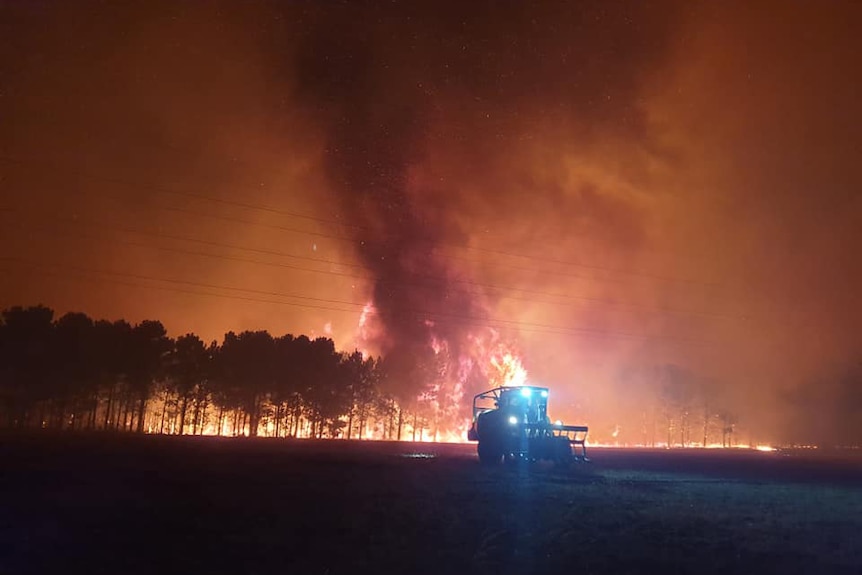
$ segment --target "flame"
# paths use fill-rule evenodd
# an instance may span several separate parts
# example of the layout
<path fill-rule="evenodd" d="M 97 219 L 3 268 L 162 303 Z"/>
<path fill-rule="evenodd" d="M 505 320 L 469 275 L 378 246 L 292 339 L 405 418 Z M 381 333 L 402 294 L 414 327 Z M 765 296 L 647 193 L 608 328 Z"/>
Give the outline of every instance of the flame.
<path fill-rule="evenodd" d="M 527 371 L 523 366 L 520 358 L 514 355 L 510 352 L 506 352 L 501 356 L 491 356 L 491 365 L 497 372 L 492 372 L 491 382 L 491 387 L 504 386 L 516 386 L 525 385 L 527 380 Z"/>
<path fill-rule="evenodd" d="M 370 317 L 377 313 L 372 301 L 368 301 L 363 307 L 359 319 L 355 334 L 355 345 L 362 355 L 363 359 L 367 359 L 370 355 L 367 344 L 372 338 L 372 327 L 370 323 Z"/>
<path fill-rule="evenodd" d="M 368 324 L 368 319 L 369 315 L 374 314 L 375 310 L 373 302 L 368 301 L 363 307 L 360 317 L 358 327 L 361 333 Z"/>

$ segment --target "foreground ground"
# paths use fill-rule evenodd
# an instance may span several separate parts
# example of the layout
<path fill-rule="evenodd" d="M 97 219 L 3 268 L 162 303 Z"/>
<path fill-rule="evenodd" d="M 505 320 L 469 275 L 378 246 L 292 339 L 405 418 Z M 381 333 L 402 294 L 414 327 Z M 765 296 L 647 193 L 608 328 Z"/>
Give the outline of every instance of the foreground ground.
<path fill-rule="evenodd" d="M 35 573 L 367 573 L 665 573 L 862 573 L 862 466 L 859 459 L 760 452 L 591 450 L 592 463 L 564 471 L 545 466 L 485 468 L 479 465 L 472 445 L 454 445 L 154 437 L 0 437 L 0 575 Z"/>

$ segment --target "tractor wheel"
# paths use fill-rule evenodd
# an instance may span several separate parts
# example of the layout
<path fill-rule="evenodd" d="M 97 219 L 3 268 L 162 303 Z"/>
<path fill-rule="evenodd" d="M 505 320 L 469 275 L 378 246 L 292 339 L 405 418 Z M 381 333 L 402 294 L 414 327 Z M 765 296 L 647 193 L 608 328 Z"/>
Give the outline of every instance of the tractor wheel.
<path fill-rule="evenodd" d="M 503 456 L 502 452 L 496 444 L 489 442 L 484 442 L 480 441 L 477 448 L 479 459 L 482 464 L 487 465 L 498 465 L 501 461 Z"/>
<path fill-rule="evenodd" d="M 574 462 L 574 455 L 571 444 L 567 438 L 555 438 L 553 458 L 556 465 L 563 467 L 567 467 Z"/>

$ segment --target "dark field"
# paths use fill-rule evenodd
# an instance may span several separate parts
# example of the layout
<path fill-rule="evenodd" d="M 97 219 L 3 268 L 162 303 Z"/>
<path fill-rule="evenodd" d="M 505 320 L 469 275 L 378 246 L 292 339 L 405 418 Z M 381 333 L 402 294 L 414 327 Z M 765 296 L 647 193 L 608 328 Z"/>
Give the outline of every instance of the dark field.
<path fill-rule="evenodd" d="M 0 437 L 0 573 L 302 573 L 652 573 L 862 573 L 862 466 L 859 459 L 757 452 L 591 450 L 593 462 L 564 471 L 545 466 L 482 468 L 471 445 L 413 444 L 157 437 L 65 437 Z"/>

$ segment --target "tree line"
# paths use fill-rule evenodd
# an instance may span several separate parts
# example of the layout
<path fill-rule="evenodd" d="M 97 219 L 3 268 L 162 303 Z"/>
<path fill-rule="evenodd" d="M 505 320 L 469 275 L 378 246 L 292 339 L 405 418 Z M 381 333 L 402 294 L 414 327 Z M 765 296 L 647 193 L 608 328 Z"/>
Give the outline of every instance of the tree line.
<path fill-rule="evenodd" d="M 775 393 L 771 414 L 765 413 L 763 406 L 746 405 L 746 398 L 738 392 L 734 396 L 723 382 L 697 374 L 681 366 L 673 364 L 656 365 L 627 373 L 623 383 L 639 389 L 641 393 L 633 394 L 628 411 L 631 417 L 620 435 L 624 441 L 649 446 L 720 446 L 755 445 L 766 438 L 783 444 L 827 447 L 858 446 L 862 443 L 862 362 L 849 363 L 821 375 L 818 379 L 805 381 L 793 390 Z M 759 420 L 765 415 L 772 417 L 766 426 Z"/>
<path fill-rule="evenodd" d="M 742 419 L 735 402 L 725 394 L 725 387 L 717 380 L 701 376 L 677 364 L 661 364 L 652 366 L 635 368 L 627 372 L 621 382 L 623 387 L 616 392 L 621 397 L 628 396 L 627 419 L 623 426 L 618 426 L 614 433 L 619 435 L 618 439 L 624 442 L 652 447 L 676 446 L 683 447 L 716 446 L 732 447 L 741 443 L 752 443 L 751 428 L 744 429 L 749 433 L 741 434 L 740 424 Z M 626 393 L 625 387 L 638 389 L 637 393 Z"/>
<path fill-rule="evenodd" d="M 193 333 L 171 339 L 160 321 L 147 320 L 134 325 L 124 321 L 95 320 L 82 313 L 68 313 L 56 319 L 52 310 L 43 306 L 4 309 L 0 323 L 0 427 L 21 429 L 88 430 L 146 433 L 236 435 L 291 437 L 401 438 L 404 433 L 412 433 L 414 439 L 433 439 L 438 424 L 428 402 L 412 401 L 397 393 L 399 373 L 393 361 L 364 356 L 360 351 L 339 352 L 330 338 L 287 335 L 275 337 L 265 331 L 228 332 L 221 343 L 207 343 Z"/>
<path fill-rule="evenodd" d="M 452 361 L 428 346 L 390 354 L 385 358 L 366 357 L 358 351 L 339 352 L 330 338 L 287 335 L 275 337 L 265 331 L 228 332 L 220 343 L 207 343 L 193 333 L 170 338 L 161 322 L 149 320 L 133 325 L 125 321 L 95 320 L 82 313 L 68 313 L 56 319 L 51 308 L 39 306 L 10 308 L 0 312 L 0 429 L 100 430 L 118 432 L 335 438 L 426 439 L 453 438 L 447 425 L 466 418 L 464 395 L 446 388 Z M 681 446 L 753 444 L 758 437 L 737 401 L 727 397 L 720 382 L 696 375 L 678 365 L 658 365 L 630 370 L 615 393 L 626 416 L 621 427 L 591 429 L 592 437 L 629 444 Z M 858 362 L 845 371 L 803 387 L 784 398 L 784 409 L 798 415 L 783 435 L 793 444 L 858 445 L 862 437 L 862 364 Z M 476 363 L 464 383 L 470 390 L 505 384 L 505 373 L 484 373 Z"/>

